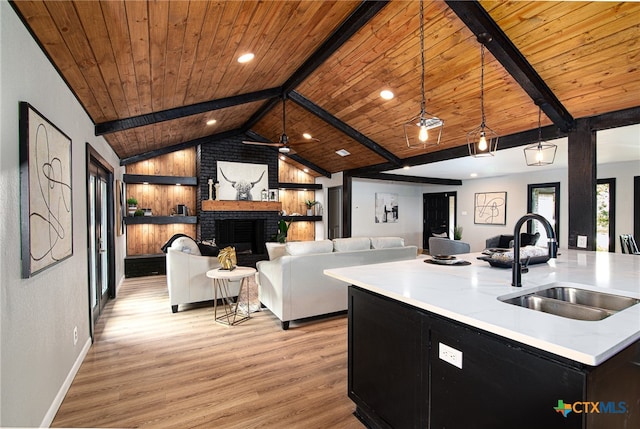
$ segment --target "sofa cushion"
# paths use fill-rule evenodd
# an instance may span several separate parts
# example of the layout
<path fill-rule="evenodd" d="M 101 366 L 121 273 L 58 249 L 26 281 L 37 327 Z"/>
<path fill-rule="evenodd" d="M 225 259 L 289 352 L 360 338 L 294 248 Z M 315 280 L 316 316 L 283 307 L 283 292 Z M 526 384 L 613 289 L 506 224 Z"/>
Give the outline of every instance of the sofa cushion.
<path fill-rule="evenodd" d="M 400 247 L 404 247 L 404 239 L 400 237 L 371 237 L 371 247 L 374 249 L 379 249 Z"/>
<path fill-rule="evenodd" d="M 333 250 L 333 243 L 329 240 L 321 240 L 317 241 L 312 241 L 290 242 L 286 243 L 285 250 L 287 255 L 299 255 L 314 254 L 331 253 Z"/>
<path fill-rule="evenodd" d="M 371 242 L 370 238 L 366 237 L 353 237 L 349 238 L 341 238 L 333 239 L 333 250 L 336 252 L 343 252 L 365 250 L 369 250 L 371 247 Z"/>
<path fill-rule="evenodd" d="M 501 235 L 499 241 L 497 248 L 509 248 L 511 247 L 511 243 L 514 239 L 513 235 Z"/>
<path fill-rule="evenodd" d="M 269 258 L 269 260 L 273 260 L 278 258 L 286 254 L 286 246 L 284 243 L 270 242 L 266 242 L 265 245 Z"/>
<path fill-rule="evenodd" d="M 189 237 L 179 237 L 171 243 L 171 248 L 179 250 L 185 253 L 187 253 L 200 256 L 201 254 L 198 245 L 194 240 Z"/>

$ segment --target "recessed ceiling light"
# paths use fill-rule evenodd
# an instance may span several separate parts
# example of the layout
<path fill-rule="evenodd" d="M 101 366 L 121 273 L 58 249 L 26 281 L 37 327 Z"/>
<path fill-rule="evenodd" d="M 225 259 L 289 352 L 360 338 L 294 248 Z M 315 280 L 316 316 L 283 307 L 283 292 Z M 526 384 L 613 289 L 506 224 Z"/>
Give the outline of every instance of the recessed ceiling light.
<path fill-rule="evenodd" d="M 346 156 L 350 155 L 351 153 L 344 149 L 341 149 L 335 152 L 335 153 L 343 157 Z"/>
<path fill-rule="evenodd" d="M 304 168 L 303 170 L 306 174 L 307 173 L 309 172 L 308 168 Z"/>
<path fill-rule="evenodd" d="M 476 177 L 479 175 L 476 173 L 470 173 L 470 177 Z"/>
<path fill-rule="evenodd" d="M 306 139 L 312 139 L 312 136 L 308 133 L 303 133 L 303 137 Z"/>
<path fill-rule="evenodd" d="M 380 93 L 381 98 L 386 99 L 384 100 L 389 100 L 394 98 L 394 94 L 392 91 L 388 90 L 382 90 Z"/>
<path fill-rule="evenodd" d="M 240 63 L 245 63 L 249 62 L 254 59 L 254 54 L 252 53 L 247 53 L 240 56 L 237 61 Z"/>
<path fill-rule="evenodd" d="M 286 159 L 285 156 L 281 155 L 280 158 L 280 160 L 284 161 Z"/>
<path fill-rule="evenodd" d="M 408 166 L 404 166 L 403 168 L 404 170 L 408 170 L 412 167 Z"/>
<path fill-rule="evenodd" d="M 211 126 L 217 123 L 217 120 L 215 119 L 211 119 L 206 122 L 206 125 Z"/>

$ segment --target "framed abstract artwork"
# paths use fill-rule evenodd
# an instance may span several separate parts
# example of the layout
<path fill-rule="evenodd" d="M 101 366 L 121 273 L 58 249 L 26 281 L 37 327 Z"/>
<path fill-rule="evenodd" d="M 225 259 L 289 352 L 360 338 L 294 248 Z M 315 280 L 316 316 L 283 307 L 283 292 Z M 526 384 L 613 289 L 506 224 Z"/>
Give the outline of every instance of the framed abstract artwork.
<path fill-rule="evenodd" d="M 21 234 L 22 278 L 28 278 L 68 258 L 73 255 L 72 190 L 72 140 L 25 101 L 19 105 L 20 170 Z"/>
<path fill-rule="evenodd" d="M 398 222 L 398 193 L 375 193 L 375 223 L 394 223 Z"/>
<path fill-rule="evenodd" d="M 483 224 L 506 225 L 506 204 L 507 192 L 489 192 L 487 193 L 475 193 L 474 208 L 474 224 Z"/>

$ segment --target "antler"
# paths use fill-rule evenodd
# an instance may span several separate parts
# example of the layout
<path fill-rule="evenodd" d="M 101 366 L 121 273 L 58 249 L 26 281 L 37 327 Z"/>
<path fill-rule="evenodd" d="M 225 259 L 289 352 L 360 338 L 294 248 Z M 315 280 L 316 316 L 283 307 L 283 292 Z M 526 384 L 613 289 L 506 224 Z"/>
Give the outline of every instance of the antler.
<path fill-rule="evenodd" d="M 266 171 L 263 171 L 260 177 L 255 182 L 251 182 L 251 186 L 253 189 L 253 186 L 259 182 L 262 178 L 265 172 Z M 222 170 L 221 171 L 222 173 Z"/>
<path fill-rule="evenodd" d="M 224 174 L 224 173 L 221 168 L 220 171 L 225 180 L 227 180 L 230 184 L 231 182 L 232 186 L 235 186 L 236 182 L 237 181 L 232 181 L 227 178 Z"/>

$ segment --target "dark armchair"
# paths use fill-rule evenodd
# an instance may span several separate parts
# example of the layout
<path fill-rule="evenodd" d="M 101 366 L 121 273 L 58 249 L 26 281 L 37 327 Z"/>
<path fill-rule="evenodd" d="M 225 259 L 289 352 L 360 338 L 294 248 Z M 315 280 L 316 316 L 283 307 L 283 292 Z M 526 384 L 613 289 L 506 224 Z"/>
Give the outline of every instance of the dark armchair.
<path fill-rule="evenodd" d="M 509 248 L 513 247 L 514 235 L 499 235 L 486 239 L 486 248 Z M 521 246 L 534 245 L 536 244 L 540 236 L 540 233 L 531 234 L 525 233 L 521 233 Z"/>

